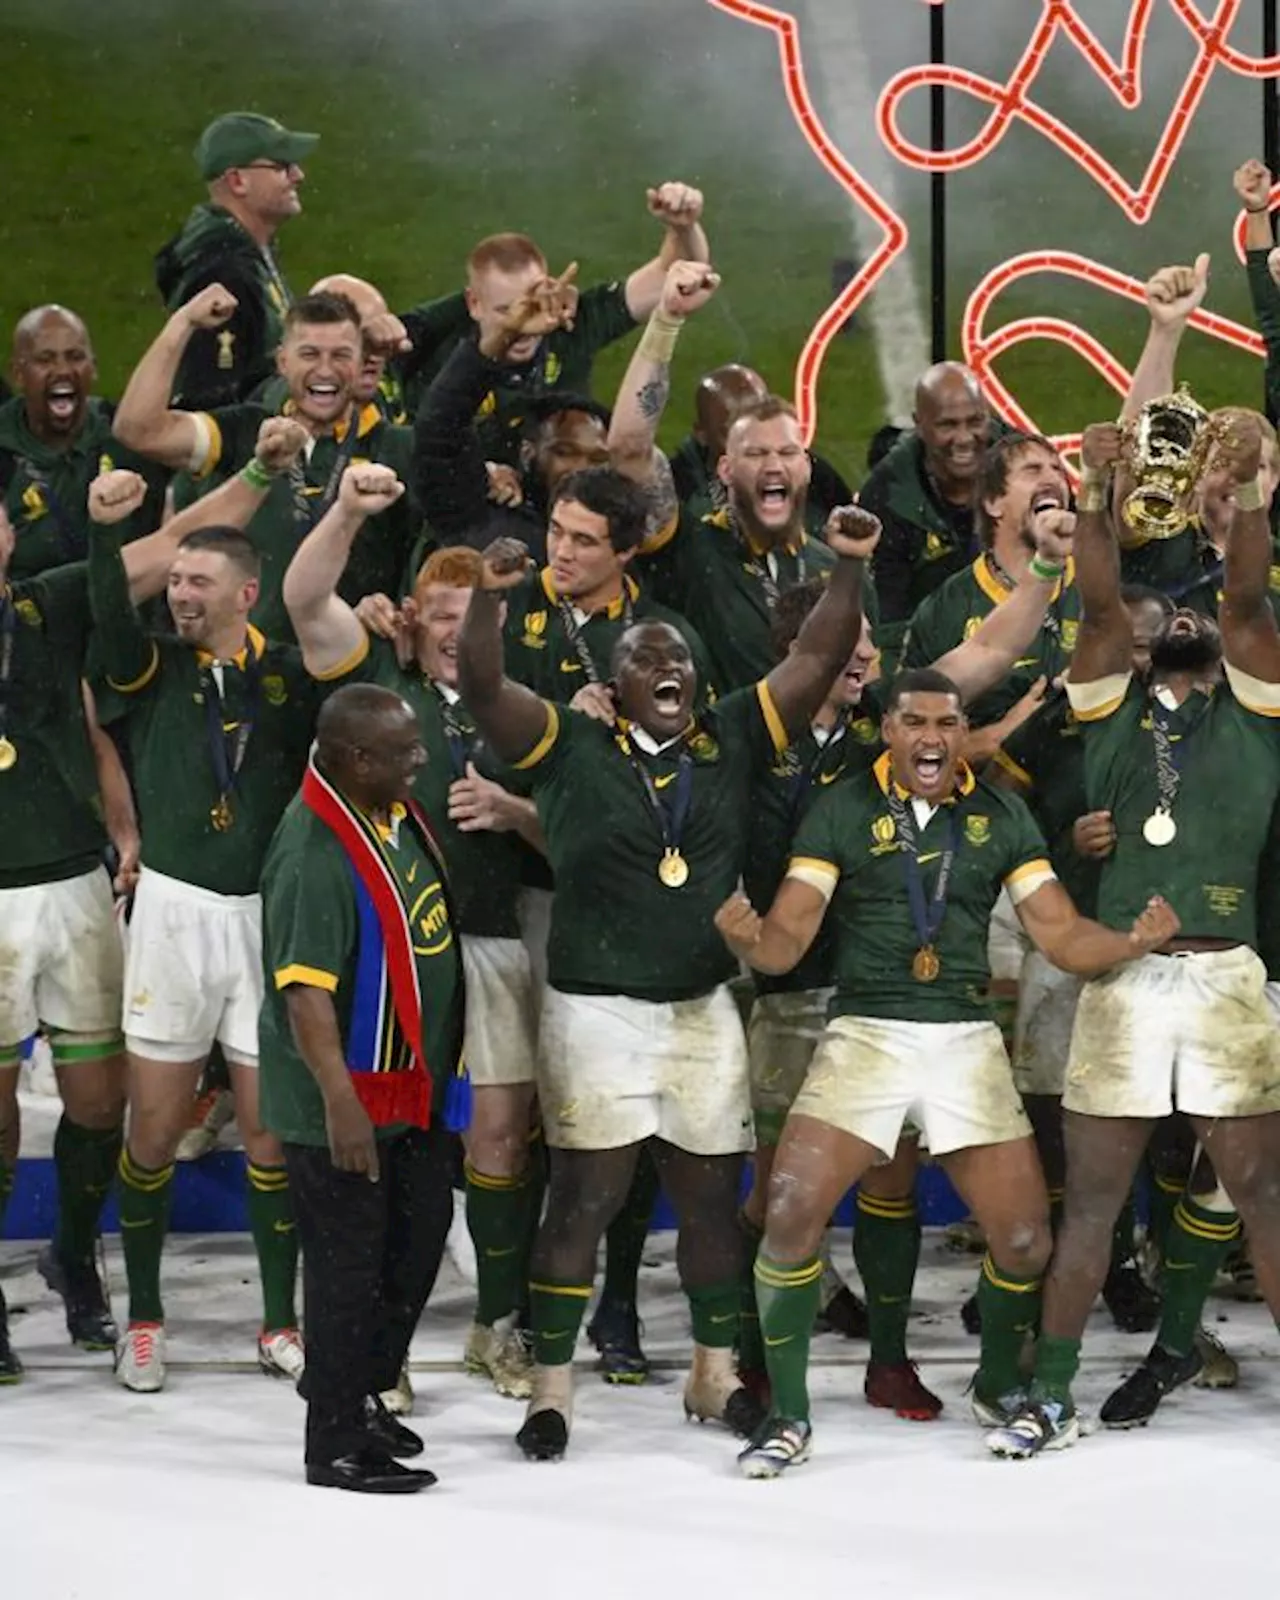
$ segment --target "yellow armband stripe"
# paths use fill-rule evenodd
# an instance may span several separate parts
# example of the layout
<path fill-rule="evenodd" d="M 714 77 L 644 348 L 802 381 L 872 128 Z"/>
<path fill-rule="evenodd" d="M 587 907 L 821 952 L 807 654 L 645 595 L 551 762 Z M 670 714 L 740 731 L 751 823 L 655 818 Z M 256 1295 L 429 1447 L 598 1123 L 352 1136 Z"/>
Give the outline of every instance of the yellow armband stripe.
<path fill-rule="evenodd" d="M 1280 684 L 1268 682 L 1259 679 L 1224 661 L 1225 675 L 1236 700 L 1249 711 L 1270 718 L 1280 717 Z"/>
<path fill-rule="evenodd" d="M 822 895 L 826 901 L 830 901 L 840 877 L 839 869 L 833 864 L 820 858 L 802 857 L 792 857 L 788 864 L 786 875 L 787 879 L 795 879 L 812 887 Z"/>
<path fill-rule="evenodd" d="M 526 756 L 511 764 L 517 770 L 528 770 L 541 762 L 553 747 L 559 734 L 560 720 L 556 707 L 550 702 L 543 702 L 547 717 L 546 727 L 542 736 Z"/>
<path fill-rule="evenodd" d="M 1056 880 L 1056 874 L 1048 860 L 1041 858 L 1024 864 L 1007 875 L 1004 881 L 1012 904 L 1016 906 L 1027 899 L 1046 883 Z"/>
<path fill-rule="evenodd" d="M 371 648 L 369 635 L 362 630 L 361 638 L 350 654 L 335 665 L 321 671 L 309 670 L 311 678 L 321 682 L 335 681 L 348 675 L 364 662 L 368 656 Z"/>
<path fill-rule="evenodd" d="M 1069 703 L 1078 720 L 1084 722 L 1104 720 L 1118 710 L 1126 697 L 1132 678 L 1132 671 L 1080 683 L 1074 682 L 1069 672 L 1065 682 Z"/>
<path fill-rule="evenodd" d="M 159 667 L 159 652 L 156 643 L 152 639 L 150 659 L 144 671 L 136 678 L 129 682 L 118 682 L 108 676 L 106 680 L 110 687 L 123 694 L 133 694 L 147 686 L 154 677 Z"/>
<path fill-rule="evenodd" d="M 299 985 L 320 989 L 332 994 L 337 990 L 339 979 L 337 975 L 307 965 L 294 963 L 277 970 L 273 973 L 277 990 L 282 990 L 292 985 Z"/>
<path fill-rule="evenodd" d="M 778 754 L 786 750 L 791 742 L 766 679 L 760 679 L 756 687 L 758 700 L 771 739 Z"/>

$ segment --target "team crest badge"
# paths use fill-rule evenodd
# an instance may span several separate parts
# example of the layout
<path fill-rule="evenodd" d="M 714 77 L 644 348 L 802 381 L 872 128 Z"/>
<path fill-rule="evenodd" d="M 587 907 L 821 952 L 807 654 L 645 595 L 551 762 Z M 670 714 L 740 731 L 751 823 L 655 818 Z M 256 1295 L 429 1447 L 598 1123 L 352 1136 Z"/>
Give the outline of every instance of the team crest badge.
<path fill-rule="evenodd" d="M 719 744 L 708 732 L 699 730 L 689 741 L 689 751 L 694 760 L 706 764 L 713 763 L 719 759 Z"/>
<path fill-rule="evenodd" d="M 28 626 L 38 628 L 42 625 L 42 615 L 39 608 L 35 602 L 28 598 L 22 598 L 15 603 L 15 613 Z"/>
<path fill-rule="evenodd" d="M 486 418 L 495 412 L 497 405 L 496 394 L 490 390 L 484 397 L 476 413 L 477 419 Z"/>
<path fill-rule="evenodd" d="M 1079 628 L 1078 622 L 1072 618 L 1062 621 L 1061 630 L 1062 645 L 1065 652 L 1073 652 L 1076 646 Z"/>
<path fill-rule="evenodd" d="M 985 815 L 972 814 L 965 818 L 965 838 L 971 845 L 980 846 L 987 844 L 990 839 L 990 818 Z"/>
<path fill-rule="evenodd" d="M 524 648 L 541 649 L 546 647 L 545 631 L 547 626 L 548 615 L 545 610 L 526 614 L 522 642 Z"/>
<path fill-rule="evenodd" d="M 925 548 L 925 559 L 929 561 L 938 559 L 946 553 L 946 547 L 940 536 L 935 532 L 931 530 L 927 532 Z"/>
<path fill-rule="evenodd" d="M 39 485 L 32 483 L 27 486 L 22 495 L 22 504 L 28 521 L 34 521 L 47 515 L 48 507 Z"/>
<path fill-rule="evenodd" d="M 894 842 L 896 835 L 896 826 L 892 816 L 886 814 L 875 817 L 871 824 L 871 831 L 873 839 L 878 845 L 888 845 Z"/>
<path fill-rule="evenodd" d="M 277 707 L 283 705 L 287 698 L 287 691 L 283 677 L 274 674 L 265 676 L 262 680 L 262 689 L 264 697 L 269 704 Z"/>
<path fill-rule="evenodd" d="M 558 380 L 562 371 L 562 363 L 560 359 L 554 352 L 550 352 L 547 356 L 545 367 L 545 381 L 547 385 L 554 385 Z"/>
<path fill-rule="evenodd" d="M 861 744 L 868 745 L 876 742 L 879 736 L 876 724 L 871 719 L 863 717 L 850 724 L 849 731 Z"/>

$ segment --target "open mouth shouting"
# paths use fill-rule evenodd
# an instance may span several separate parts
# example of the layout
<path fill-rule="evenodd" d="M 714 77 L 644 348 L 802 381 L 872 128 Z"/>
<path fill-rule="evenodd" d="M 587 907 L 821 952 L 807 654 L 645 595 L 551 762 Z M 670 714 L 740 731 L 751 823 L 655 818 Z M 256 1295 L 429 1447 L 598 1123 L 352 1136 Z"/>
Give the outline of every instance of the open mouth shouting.
<path fill-rule="evenodd" d="M 666 718 L 673 718 L 680 715 L 684 706 L 685 695 L 683 678 L 678 674 L 673 673 L 659 678 L 652 689 L 652 697 L 656 709 Z"/>
<path fill-rule="evenodd" d="M 45 403 L 47 412 L 51 420 L 63 426 L 70 424 L 75 418 L 80 410 L 81 400 L 80 390 L 72 379 L 57 379 L 49 386 L 45 394 Z"/>
<path fill-rule="evenodd" d="M 924 797 L 932 796 L 948 785 L 949 778 L 947 749 L 944 745 L 927 744 L 919 747 L 911 753 L 909 760 L 910 786 Z"/>
<path fill-rule="evenodd" d="M 764 478 L 757 487 L 755 499 L 757 513 L 763 523 L 769 526 L 785 525 L 792 517 L 794 505 L 794 495 L 790 484 L 784 476 Z"/>

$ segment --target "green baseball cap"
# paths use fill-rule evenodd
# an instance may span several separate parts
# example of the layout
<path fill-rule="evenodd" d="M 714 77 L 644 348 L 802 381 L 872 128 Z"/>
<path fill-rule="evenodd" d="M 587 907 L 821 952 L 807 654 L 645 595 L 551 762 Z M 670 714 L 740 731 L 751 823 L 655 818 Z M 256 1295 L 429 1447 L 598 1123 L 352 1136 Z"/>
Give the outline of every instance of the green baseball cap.
<path fill-rule="evenodd" d="M 250 112 L 235 112 L 221 116 L 205 128 L 193 153 L 202 177 L 207 181 L 219 177 L 230 168 L 247 166 L 256 161 L 274 161 L 291 164 L 301 162 L 320 142 L 317 134 L 290 131 L 274 119 Z"/>

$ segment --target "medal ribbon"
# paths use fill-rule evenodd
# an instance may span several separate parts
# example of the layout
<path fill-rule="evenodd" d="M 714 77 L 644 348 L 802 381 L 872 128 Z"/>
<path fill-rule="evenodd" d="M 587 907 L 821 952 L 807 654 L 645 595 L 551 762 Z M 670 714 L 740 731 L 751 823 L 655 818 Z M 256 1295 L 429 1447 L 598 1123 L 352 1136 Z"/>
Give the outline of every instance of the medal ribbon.
<path fill-rule="evenodd" d="M 224 701 L 211 666 L 200 668 L 201 685 L 204 697 L 206 730 L 219 797 L 224 803 L 237 789 L 237 783 L 257 716 L 260 684 L 260 666 L 251 641 L 246 644 L 245 685 L 245 702 L 242 714 L 230 738 L 224 726 Z"/>
<path fill-rule="evenodd" d="M 1189 740 L 1200 724 L 1208 709 L 1209 701 L 1206 697 L 1187 727 L 1182 730 L 1176 746 L 1171 736 L 1171 724 L 1163 714 L 1163 709 L 1153 697 L 1151 704 L 1151 715 L 1157 786 L 1157 809 L 1167 814 L 1171 814 L 1180 786 L 1183 762 Z"/>
<path fill-rule="evenodd" d="M 625 733 L 618 733 L 617 743 L 640 780 L 658 823 L 662 835 L 664 852 L 678 854 L 689 813 L 692 796 L 693 762 L 687 748 L 680 751 L 672 801 L 669 809 L 661 797 L 648 770 L 638 757 Z"/>
<path fill-rule="evenodd" d="M 317 498 L 308 495 L 304 466 L 300 457 L 291 462 L 288 473 L 294 508 L 295 521 L 310 531 L 333 504 L 339 489 L 342 475 L 353 459 L 356 450 L 360 407 L 353 405 L 347 433 L 337 450 L 332 468 L 322 494 Z"/>
<path fill-rule="evenodd" d="M 918 857 L 919 847 L 909 810 L 896 791 L 891 778 L 888 796 L 889 809 L 905 846 L 902 855 L 912 917 L 921 948 L 934 946 L 944 920 L 949 882 L 959 848 L 960 838 L 957 809 L 954 805 L 947 810 L 947 838 L 932 896 L 927 900 Z"/>
<path fill-rule="evenodd" d="M 596 684 L 602 680 L 584 636 L 585 623 L 580 626 L 574 617 L 572 605 L 563 597 L 558 597 L 556 603 L 565 633 L 572 646 L 589 683 Z M 632 600 L 624 577 L 623 584 L 623 608 L 622 615 L 623 631 L 631 626 L 633 618 Z"/>

